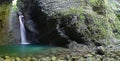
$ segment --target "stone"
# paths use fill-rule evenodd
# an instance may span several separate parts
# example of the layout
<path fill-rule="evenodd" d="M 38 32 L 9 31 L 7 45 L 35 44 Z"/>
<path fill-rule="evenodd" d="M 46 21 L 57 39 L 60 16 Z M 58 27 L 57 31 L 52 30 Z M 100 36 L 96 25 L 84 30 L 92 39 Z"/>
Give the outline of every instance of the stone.
<path fill-rule="evenodd" d="M 44 61 L 49 61 L 44 57 L 42 57 L 41 60 Z"/>
<path fill-rule="evenodd" d="M 96 58 L 96 61 L 101 61 L 101 59 L 100 58 Z"/>
<path fill-rule="evenodd" d="M 52 56 L 51 59 L 52 61 L 56 61 L 58 59 L 54 56 Z"/>
<path fill-rule="evenodd" d="M 85 61 L 85 58 L 81 57 L 81 59 L 80 57 L 78 61 Z"/>
<path fill-rule="evenodd" d="M 118 61 L 116 59 L 112 58 L 104 58 L 103 61 Z"/>
<path fill-rule="evenodd" d="M 4 59 L 0 57 L 0 61 L 4 61 Z"/>
<path fill-rule="evenodd" d="M 88 57 L 87 56 L 86 61 L 96 61 L 94 57 Z"/>
<path fill-rule="evenodd" d="M 22 60 L 18 57 L 16 57 L 15 59 L 16 61 L 20 61 Z"/>
<path fill-rule="evenodd" d="M 97 47 L 97 51 L 96 49 L 97 52 L 95 53 L 102 55 L 104 55 L 105 51 L 106 51 L 104 47 L 101 46 Z"/>
<path fill-rule="evenodd" d="M 96 55 L 95 58 L 100 58 L 101 60 L 102 56 L 100 55 Z"/>
<path fill-rule="evenodd" d="M 94 55 L 88 54 L 87 53 L 86 57 L 92 57 Z"/>
<path fill-rule="evenodd" d="M 9 56 L 5 56 L 5 60 L 3 61 L 11 61 L 11 58 Z"/>
<path fill-rule="evenodd" d="M 31 61 L 37 61 L 37 58 L 33 57 L 32 56 Z"/>
<path fill-rule="evenodd" d="M 11 61 L 11 59 L 6 59 L 3 61 Z"/>
<path fill-rule="evenodd" d="M 51 58 L 50 57 L 46 57 L 47 61 L 51 61 Z"/>
<path fill-rule="evenodd" d="M 16 61 L 13 57 L 11 60 L 12 61 Z"/>
<path fill-rule="evenodd" d="M 5 59 L 9 59 L 10 57 L 9 56 L 5 56 Z"/>

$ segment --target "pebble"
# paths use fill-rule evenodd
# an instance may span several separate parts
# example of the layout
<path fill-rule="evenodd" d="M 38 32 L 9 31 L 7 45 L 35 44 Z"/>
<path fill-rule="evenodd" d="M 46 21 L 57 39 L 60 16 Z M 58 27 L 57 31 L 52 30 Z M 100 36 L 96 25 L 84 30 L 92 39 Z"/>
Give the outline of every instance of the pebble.
<path fill-rule="evenodd" d="M 45 56 L 41 56 L 41 54 L 39 58 L 39 56 L 37 57 L 14 57 L 6 56 L 0 57 L 0 61 L 120 61 L 120 56 L 116 54 L 111 54 L 113 53 L 104 55 L 95 54 L 95 55 L 88 53 L 90 54 L 79 55 L 81 54 L 77 55 L 73 55 L 69 54 L 65 55 L 61 55 L 59 54 L 58 56 L 56 55 L 57 56 L 53 55 L 47 56 L 49 55 Z"/>
<path fill-rule="evenodd" d="M 4 59 L 0 57 L 0 61 L 3 61 Z"/>
<path fill-rule="evenodd" d="M 15 61 L 20 61 L 22 60 L 18 57 L 16 57 Z"/>
<path fill-rule="evenodd" d="M 11 59 L 6 59 L 3 61 L 11 61 Z"/>
<path fill-rule="evenodd" d="M 57 58 L 54 56 L 50 59 L 52 59 L 52 61 L 56 61 Z"/>
<path fill-rule="evenodd" d="M 41 58 L 42 61 L 49 61 L 45 58 Z"/>
<path fill-rule="evenodd" d="M 33 58 L 32 56 L 31 61 L 37 61 L 37 60 L 34 56 Z"/>
<path fill-rule="evenodd" d="M 95 58 L 93 57 L 89 57 L 85 60 L 88 61 L 95 61 Z"/>
<path fill-rule="evenodd" d="M 10 57 L 9 56 L 5 56 L 5 59 L 9 59 Z"/>
<path fill-rule="evenodd" d="M 11 58 L 9 56 L 5 56 L 5 60 L 3 61 L 11 61 Z"/>
<path fill-rule="evenodd" d="M 51 58 L 49 57 L 44 58 L 48 61 L 51 61 Z"/>
<path fill-rule="evenodd" d="M 30 61 L 31 59 L 31 57 L 27 57 L 26 60 L 26 61 Z"/>
<path fill-rule="evenodd" d="M 12 61 L 16 61 L 13 57 L 11 60 Z"/>

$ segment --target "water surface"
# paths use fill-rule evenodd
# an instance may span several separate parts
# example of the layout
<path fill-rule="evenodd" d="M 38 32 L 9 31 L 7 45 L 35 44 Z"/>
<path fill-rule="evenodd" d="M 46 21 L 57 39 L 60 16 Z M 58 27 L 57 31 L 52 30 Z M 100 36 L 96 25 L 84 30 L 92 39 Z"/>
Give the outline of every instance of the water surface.
<path fill-rule="evenodd" d="M 5 46 L 0 46 L 0 55 L 35 55 L 46 51 L 51 49 L 52 48 L 54 47 L 48 46 L 34 45 L 3 45 Z"/>

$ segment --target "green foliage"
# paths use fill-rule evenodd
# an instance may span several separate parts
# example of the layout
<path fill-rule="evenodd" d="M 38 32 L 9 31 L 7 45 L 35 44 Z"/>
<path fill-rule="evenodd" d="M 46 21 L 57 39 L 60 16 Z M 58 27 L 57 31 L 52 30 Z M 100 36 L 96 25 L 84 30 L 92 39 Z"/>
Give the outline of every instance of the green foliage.
<path fill-rule="evenodd" d="M 97 0 L 90 0 L 91 5 L 92 4 L 96 4 L 97 2 Z"/>
<path fill-rule="evenodd" d="M 5 4 L 1 4 L 3 5 L 0 5 L 0 31 L 5 25 L 5 23 L 8 18 L 9 12 L 10 7 L 9 9 L 10 5 Z"/>
<path fill-rule="evenodd" d="M 106 5 L 104 0 L 91 0 L 91 5 L 92 3 L 93 9 L 94 11 L 99 14 L 104 15 L 106 14 L 106 9 L 107 11 L 106 6 Z"/>
<path fill-rule="evenodd" d="M 116 15 L 120 21 L 120 12 L 116 12 Z"/>
<path fill-rule="evenodd" d="M 8 33 L 9 35 L 8 31 L 8 27 L 7 27 L 9 23 L 8 19 L 9 17 L 10 9 L 11 5 L 9 4 L 1 4 L 0 7 L 0 44 L 2 45 L 6 43 L 7 43 L 11 42 L 7 40 L 10 40 L 9 36 Z"/>

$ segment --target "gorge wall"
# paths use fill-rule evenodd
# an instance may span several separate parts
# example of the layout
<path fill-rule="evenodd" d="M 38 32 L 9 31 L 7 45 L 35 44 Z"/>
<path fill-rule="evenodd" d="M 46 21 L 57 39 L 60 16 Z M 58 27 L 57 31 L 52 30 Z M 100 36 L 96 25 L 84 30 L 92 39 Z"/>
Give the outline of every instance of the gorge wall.
<path fill-rule="evenodd" d="M 10 10 L 11 4 L 11 0 L 1 0 L 0 3 L 0 45 L 8 44 L 11 43 L 12 44 L 17 42 L 14 41 L 14 37 L 13 39 L 11 32 L 9 30 L 9 20 Z"/>
<path fill-rule="evenodd" d="M 114 1 L 106 0 L 43 0 L 45 1 L 41 0 L 18 0 L 18 4 L 17 5 L 18 9 L 16 9 L 24 15 L 25 22 L 25 26 L 27 31 L 27 37 L 29 42 L 34 43 L 51 45 L 64 46 L 65 46 L 70 43 L 70 42 L 75 41 L 80 44 L 91 45 L 98 46 L 105 45 L 103 46 L 110 45 L 115 45 L 119 44 L 120 34 L 119 36 L 120 31 L 120 27 L 119 14 L 115 14 L 119 12 L 119 10 L 117 11 L 112 8 L 114 6 L 109 6 L 114 4 L 109 2 L 113 2 Z M 14 36 L 15 40 L 20 41 L 19 31 L 18 14 L 17 12 L 13 11 L 13 12 L 17 14 L 13 15 L 12 16 L 11 22 L 14 24 L 10 25 L 14 28 L 11 28 L 12 33 L 14 33 L 13 38 Z M 114 7 L 116 7 L 115 5 Z"/>
<path fill-rule="evenodd" d="M 39 39 L 40 43 L 55 44 L 59 44 L 63 45 L 64 42 L 65 44 L 69 43 L 68 40 L 71 41 L 75 41 L 79 43 L 90 44 L 92 43 L 99 46 L 100 45 L 102 45 L 115 44 L 119 42 L 119 24 L 120 24 L 119 20 L 116 15 L 115 12 L 110 5 L 109 5 L 111 1 L 105 0 L 100 0 L 102 1 L 96 0 L 83 0 L 85 1 L 79 0 L 74 0 L 76 1 L 71 0 L 67 1 L 67 0 L 62 1 L 64 0 L 47 0 L 43 1 L 41 0 L 29 1 L 29 2 L 26 0 L 21 0 L 22 5 L 20 5 L 18 4 L 20 11 L 21 11 L 25 14 L 26 18 L 28 15 L 29 17 L 35 24 L 37 30 L 39 34 L 38 41 Z M 28 27 L 27 24 L 26 27 Z"/>

